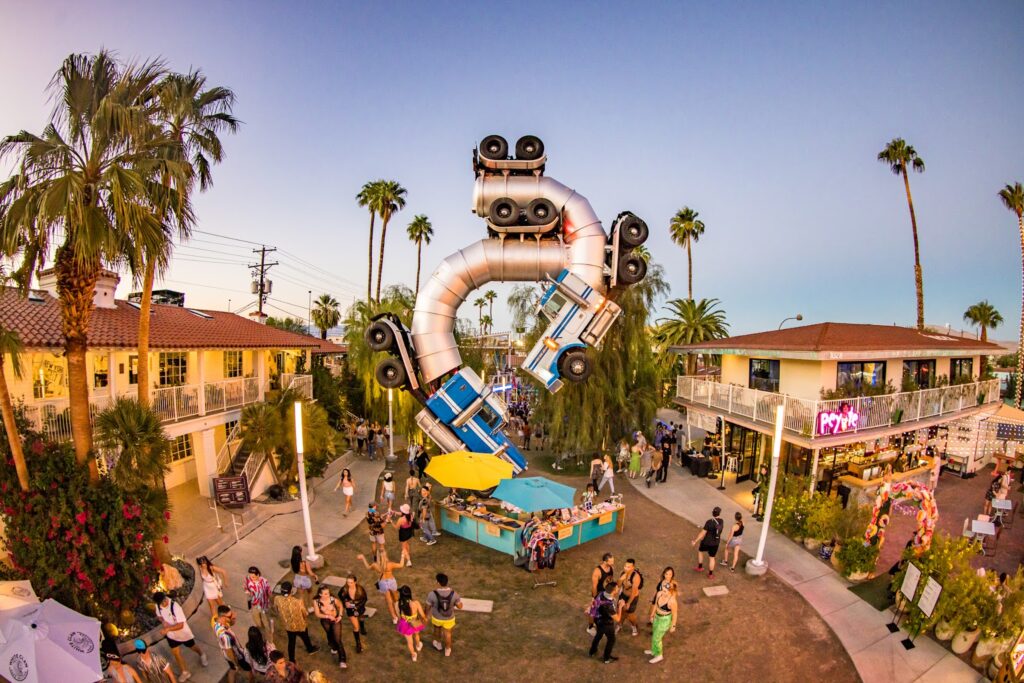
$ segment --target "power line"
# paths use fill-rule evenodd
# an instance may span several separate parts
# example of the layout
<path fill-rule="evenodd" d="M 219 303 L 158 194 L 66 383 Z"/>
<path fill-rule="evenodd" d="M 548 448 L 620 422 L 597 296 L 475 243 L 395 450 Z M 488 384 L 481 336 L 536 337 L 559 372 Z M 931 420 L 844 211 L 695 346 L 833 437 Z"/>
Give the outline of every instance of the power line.
<path fill-rule="evenodd" d="M 262 318 L 263 313 L 263 306 L 266 301 L 269 291 L 266 281 L 266 274 L 270 267 L 278 265 L 278 262 L 266 263 L 266 253 L 276 251 L 276 248 L 268 248 L 262 245 L 259 250 L 253 249 L 253 253 L 260 253 L 260 261 L 258 265 L 254 264 L 248 266 L 252 269 L 258 269 L 258 289 L 257 293 L 258 307 L 258 312 Z"/>
<path fill-rule="evenodd" d="M 263 247 L 264 243 L 244 239 L 226 235 L 223 235 L 207 231 L 197 229 L 193 229 L 193 232 L 210 236 L 253 245 Z"/>
<path fill-rule="evenodd" d="M 161 282 L 166 283 L 170 282 L 181 285 L 186 285 L 220 290 L 234 293 L 245 294 L 250 294 L 250 292 L 215 286 L 206 284 L 183 281 L 171 278 L 161 278 Z"/>
<path fill-rule="evenodd" d="M 228 252 L 215 250 L 202 247 L 196 247 L 189 244 L 182 244 L 177 248 L 182 249 L 186 249 L 206 252 L 214 254 L 230 256 L 240 258 L 245 258 L 245 255 L 237 253 Z"/>
<path fill-rule="evenodd" d="M 221 264 L 232 265 L 247 266 L 246 262 L 242 261 L 232 261 L 224 259 L 218 259 L 211 257 L 203 257 L 199 255 L 188 255 L 184 256 L 179 256 L 173 260 L 177 261 L 212 264 Z"/>
<path fill-rule="evenodd" d="M 325 269 L 315 265 L 291 252 L 286 251 L 282 249 L 281 253 L 294 259 L 298 262 L 322 272 L 326 275 L 347 283 L 357 288 L 357 289 L 362 288 L 360 284 L 337 275 L 331 271 Z"/>

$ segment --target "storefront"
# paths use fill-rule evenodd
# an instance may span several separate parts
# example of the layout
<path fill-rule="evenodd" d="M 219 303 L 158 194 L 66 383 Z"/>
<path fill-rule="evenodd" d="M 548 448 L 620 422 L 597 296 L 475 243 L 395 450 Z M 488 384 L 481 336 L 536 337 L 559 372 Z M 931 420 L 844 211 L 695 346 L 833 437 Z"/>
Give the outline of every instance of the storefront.
<path fill-rule="evenodd" d="M 726 422 L 725 429 L 725 464 L 728 470 L 735 472 L 737 484 L 746 481 L 753 477 L 764 457 L 770 458 L 772 437 L 736 424 Z"/>

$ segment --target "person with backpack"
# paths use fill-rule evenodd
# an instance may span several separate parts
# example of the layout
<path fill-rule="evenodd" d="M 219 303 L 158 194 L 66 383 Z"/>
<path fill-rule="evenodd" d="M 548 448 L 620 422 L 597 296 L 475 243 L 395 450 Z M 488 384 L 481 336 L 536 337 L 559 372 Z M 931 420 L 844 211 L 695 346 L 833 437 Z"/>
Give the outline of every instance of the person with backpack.
<path fill-rule="evenodd" d="M 603 589 L 593 600 L 588 610 L 588 614 L 595 624 L 595 629 L 588 656 L 593 657 L 597 652 L 601 639 L 605 637 L 605 643 L 602 660 L 605 664 L 617 661 L 618 657 L 613 656 L 612 653 L 616 638 L 616 626 L 620 620 L 619 612 L 616 607 L 616 598 L 618 594 L 618 584 L 613 580 L 609 580 L 604 585 Z"/>
<path fill-rule="evenodd" d="M 700 544 L 698 548 L 698 564 L 694 571 L 703 572 L 703 555 L 707 552 L 709 559 L 709 567 L 708 578 L 713 579 L 717 552 L 718 552 L 725 521 L 721 520 L 721 508 L 716 506 L 712 511 L 712 518 L 707 520 L 698 535 L 690 545 Z"/>
<path fill-rule="evenodd" d="M 596 599 L 603 590 L 606 583 L 612 579 L 614 570 L 614 557 L 612 553 L 605 553 L 602 557 L 601 563 L 597 565 L 592 572 L 591 581 L 591 600 Z M 593 615 L 590 615 L 587 631 L 589 635 L 593 636 L 597 634 Z"/>
<path fill-rule="evenodd" d="M 451 656 L 452 646 L 452 631 L 455 626 L 454 610 L 463 608 L 461 596 L 448 585 L 450 579 L 443 572 L 436 575 L 437 587 L 427 595 L 427 603 L 430 608 L 431 622 L 434 628 L 434 634 L 433 647 L 439 651 L 443 650 L 446 657 Z M 442 631 L 444 643 L 443 648 L 441 641 Z"/>
<path fill-rule="evenodd" d="M 161 621 L 163 625 L 160 631 L 166 638 L 170 650 L 179 667 L 181 673 L 178 677 L 180 681 L 187 681 L 192 675 L 185 663 L 181 650 L 183 646 L 192 650 L 200 657 L 200 662 L 203 667 L 208 667 L 208 660 L 207 656 L 196 642 L 183 610 L 179 604 L 174 601 L 162 591 L 158 591 L 153 594 L 152 599 L 156 609 L 156 615 Z"/>
<path fill-rule="evenodd" d="M 238 671 L 245 673 L 250 683 L 255 683 L 255 676 L 245 654 L 245 650 L 231 628 L 237 619 L 231 607 L 221 604 L 217 609 L 217 616 L 213 623 L 213 630 L 228 667 L 227 678 L 227 683 L 236 683 L 236 675 Z"/>
<path fill-rule="evenodd" d="M 619 604 L 620 626 L 627 622 L 631 625 L 633 637 L 639 634 L 636 612 L 639 601 L 639 595 L 644 583 L 644 579 L 636 564 L 634 559 L 627 559 L 623 567 L 623 571 L 618 582 L 620 587 Z"/>

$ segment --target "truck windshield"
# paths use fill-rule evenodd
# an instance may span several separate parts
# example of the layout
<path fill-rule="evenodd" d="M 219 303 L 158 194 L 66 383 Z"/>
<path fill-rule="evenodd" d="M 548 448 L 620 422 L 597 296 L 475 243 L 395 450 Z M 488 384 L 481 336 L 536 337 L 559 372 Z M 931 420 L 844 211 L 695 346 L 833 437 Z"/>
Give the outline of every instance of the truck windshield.
<path fill-rule="evenodd" d="M 485 404 L 479 411 L 478 415 L 488 427 L 488 431 L 492 433 L 502 425 L 502 418 L 491 407 Z"/>
<path fill-rule="evenodd" d="M 567 301 L 561 294 L 555 291 L 548 299 L 542 308 L 542 313 L 550 320 L 554 320 L 557 316 Z"/>

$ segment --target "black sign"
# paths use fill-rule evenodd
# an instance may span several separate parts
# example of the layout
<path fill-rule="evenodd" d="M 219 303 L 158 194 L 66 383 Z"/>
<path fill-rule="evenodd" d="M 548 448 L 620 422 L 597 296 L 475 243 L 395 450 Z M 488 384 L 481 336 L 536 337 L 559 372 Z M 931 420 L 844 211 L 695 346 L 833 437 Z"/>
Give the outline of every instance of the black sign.
<path fill-rule="evenodd" d="M 999 440 L 1009 440 L 1024 441 L 1024 424 L 1006 423 L 997 423 L 996 428 L 997 436 L 995 437 Z"/>
<path fill-rule="evenodd" d="M 250 499 L 249 490 L 246 476 L 240 476 L 217 477 L 213 478 L 214 494 L 217 503 L 225 507 L 239 507 L 249 503 Z"/>

